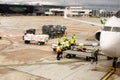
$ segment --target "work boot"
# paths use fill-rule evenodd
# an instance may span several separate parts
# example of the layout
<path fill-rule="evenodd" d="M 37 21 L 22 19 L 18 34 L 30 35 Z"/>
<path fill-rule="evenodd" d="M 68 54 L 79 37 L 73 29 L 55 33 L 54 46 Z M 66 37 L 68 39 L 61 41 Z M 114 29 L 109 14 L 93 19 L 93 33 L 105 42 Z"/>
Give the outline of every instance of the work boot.
<path fill-rule="evenodd" d="M 60 60 L 60 57 L 57 57 L 57 60 Z"/>

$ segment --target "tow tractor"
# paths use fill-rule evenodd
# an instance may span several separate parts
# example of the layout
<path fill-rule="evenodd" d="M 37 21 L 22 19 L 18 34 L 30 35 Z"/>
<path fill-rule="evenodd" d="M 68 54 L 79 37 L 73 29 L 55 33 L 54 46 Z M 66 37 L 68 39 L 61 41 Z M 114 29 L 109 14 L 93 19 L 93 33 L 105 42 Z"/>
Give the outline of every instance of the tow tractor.
<path fill-rule="evenodd" d="M 49 40 L 49 36 L 45 34 L 33 35 L 35 34 L 27 34 L 23 36 L 24 43 L 26 44 L 33 43 L 37 43 L 39 45 L 44 45 L 46 41 L 47 42 Z"/>
<path fill-rule="evenodd" d="M 37 30 L 33 29 L 28 29 L 30 30 L 26 30 L 26 32 L 23 37 L 24 42 L 25 44 L 34 43 L 35 45 L 35 43 L 39 45 L 44 45 L 47 41 L 48 43 L 49 37 L 49 35 L 45 34 L 35 34 L 35 31 Z"/>

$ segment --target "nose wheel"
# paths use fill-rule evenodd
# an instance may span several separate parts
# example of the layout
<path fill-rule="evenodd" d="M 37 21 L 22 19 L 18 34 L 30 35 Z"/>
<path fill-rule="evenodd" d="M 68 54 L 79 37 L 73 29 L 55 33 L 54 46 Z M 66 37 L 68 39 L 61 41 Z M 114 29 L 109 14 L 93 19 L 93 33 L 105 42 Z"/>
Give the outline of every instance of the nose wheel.
<path fill-rule="evenodd" d="M 113 66 L 112 64 L 113 68 L 117 69 L 115 68 L 117 68 L 117 59 L 119 58 L 115 57 L 113 59 Z"/>

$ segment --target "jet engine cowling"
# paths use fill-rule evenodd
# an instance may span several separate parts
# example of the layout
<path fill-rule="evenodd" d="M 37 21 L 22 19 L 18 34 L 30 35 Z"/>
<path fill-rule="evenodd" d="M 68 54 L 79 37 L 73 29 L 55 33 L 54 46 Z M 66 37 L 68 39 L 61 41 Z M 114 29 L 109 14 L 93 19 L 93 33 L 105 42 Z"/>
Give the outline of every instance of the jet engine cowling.
<path fill-rule="evenodd" d="M 99 30 L 95 33 L 94 38 L 95 36 L 95 40 L 100 41 L 101 30 Z"/>

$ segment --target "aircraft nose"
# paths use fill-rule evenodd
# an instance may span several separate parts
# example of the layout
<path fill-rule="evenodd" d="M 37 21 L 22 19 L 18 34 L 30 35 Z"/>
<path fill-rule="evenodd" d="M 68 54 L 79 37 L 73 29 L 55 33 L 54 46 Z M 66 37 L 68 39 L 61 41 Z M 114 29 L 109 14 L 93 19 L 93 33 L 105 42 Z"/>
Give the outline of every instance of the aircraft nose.
<path fill-rule="evenodd" d="M 110 54 L 114 53 L 116 52 L 112 49 L 114 48 L 112 44 L 112 47 L 111 44 L 107 43 L 103 43 L 106 41 L 101 41 L 104 42 L 100 44 L 101 46 L 102 52 L 108 56 L 114 56 Z"/>
<path fill-rule="evenodd" d="M 100 41 L 100 45 L 103 52 L 105 54 L 108 56 L 114 57 L 119 56 L 120 56 L 120 54 L 118 53 L 120 50 L 119 51 L 118 46 L 120 41 L 118 41 L 117 37 L 119 38 L 119 37 L 115 35 L 117 34 L 113 34 L 112 32 L 112 34 L 108 32 L 101 34 Z M 119 45 L 119 47 L 120 47 L 120 46 Z"/>

